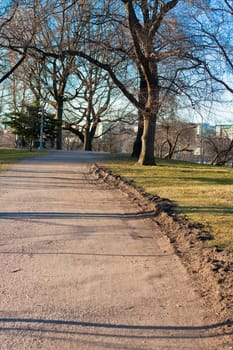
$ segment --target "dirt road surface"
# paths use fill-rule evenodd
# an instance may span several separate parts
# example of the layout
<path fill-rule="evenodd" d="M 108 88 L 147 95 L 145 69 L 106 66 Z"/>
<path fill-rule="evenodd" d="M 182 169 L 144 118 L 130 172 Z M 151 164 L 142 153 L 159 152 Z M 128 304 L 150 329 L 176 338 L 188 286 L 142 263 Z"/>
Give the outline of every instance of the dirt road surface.
<path fill-rule="evenodd" d="M 103 155 L 86 153 L 56 151 L 48 155 L 24 161 L 13 166 L 7 171 L 0 174 L 0 350 L 32 350 L 36 349 L 51 350 L 98 350 L 111 349 L 134 350 L 197 350 L 230 349 L 220 325 L 210 311 L 206 309 L 185 269 L 157 226 L 119 191 L 96 182 L 88 173 L 89 163 L 102 160 Z"/>

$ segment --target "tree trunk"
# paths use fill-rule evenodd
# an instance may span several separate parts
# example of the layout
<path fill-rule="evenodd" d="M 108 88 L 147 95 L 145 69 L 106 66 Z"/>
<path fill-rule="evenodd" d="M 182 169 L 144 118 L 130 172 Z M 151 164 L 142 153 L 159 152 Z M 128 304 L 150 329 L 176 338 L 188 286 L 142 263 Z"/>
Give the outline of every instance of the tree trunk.
<path fill-rule="evenodd" d="M 142 147 L 140 155 L 138 162 L 138 165 L 155 165 L 154 149 L 155 135 L 156 125 L 155 121 L 153 117 L 151 118 L 148 116 L 144 118 L 144 125 L 142 139 Z"/>
<path fill-rule="evenodd" d="M 92 151 L 92 138 L 90 134 L 90 116 L 87 116 L 87 120 L 84 131 L 84 135 L 83 148 L 84 151 Z"/>
<path fill-rule="evenodd" d="M 133 148 L 132 157 L 139 159 L 140 153 L 141 153 L 142 145 L 143 126 L 143 119 L 141 113 L 139 113 L 138 124 L 138 126 L 137 135 L 133 145 Z"/>
<path fill-rule="evenodd" d="M 137 134 L 133 147 L 132 157 L 139 159 L 142 147 L 143 124 L 143 115 L 140 109 L 138 111 L 138 127 Z M 138 69 L 140 78 L 139 95 L 139 101 L 144 108 L 145 108 L 146 101 L 148 96 L 147 89 L 147 85 L 145 77 L 141 68 L 138 64 Z"/>
<path fill-rule="evenodd" d="M 147 100 L 145 106 L 143 102 L 144 110 L 140 110 L 143 116 L 143 126 L 142 143 L 142 147 L 138 162 L 139 165 L 155 165 L 154 149 L 155 143 L 155 136 L 156 124 L 157 116 L 159 108 L 159 89 L 158 80 L 157 65 L 151 63 L 149 66 L 150 70 L 147 72 L 148 77 L 147 82 L 147 95 L 146 93 Z"/>
<path fill-rule="evenodd" d="M 85 129 L 84 142 L 84 150 L 87 151 L 92 151 L 92 144 L 96 131 L 98 123 L 99 125 L 100 119 L 101 118 L 96 118 L 96 120 L 90 126 L 90 122 L 86 127 Z M 89 118 L 88 118 L 89 120 L 91 119 Z"/>
<path fill-rule="evenodd" d="M 57 123 L 57 129 L 56 144 L 56 148 L 57 150 L 61 150 L 62 148 L 62 128 L 63 110 L 63 98 L 61 97 L 59 97 L 57 101 L 57 111 L 56 115 Z"/>
<path fill-rule="evenodd" d="M 86 151 L 92 151 L 92 140 L 89 130 L 85 130 L 84 140 L 83 149 Z"/>

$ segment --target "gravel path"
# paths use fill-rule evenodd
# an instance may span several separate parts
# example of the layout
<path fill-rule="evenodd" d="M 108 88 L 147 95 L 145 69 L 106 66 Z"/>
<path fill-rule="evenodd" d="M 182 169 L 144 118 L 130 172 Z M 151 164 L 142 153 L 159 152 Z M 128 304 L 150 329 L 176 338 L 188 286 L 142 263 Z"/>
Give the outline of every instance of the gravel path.
<path fill-rule="evenodd" d="M 0 346 L 0 350 L 32 350 L 36 349 L 51 350 L 64 350 L 68 349 L 83 350 L 111 349 L 134 350 L 205 350 L 222 349 L 225 340 L 220 326 L 205 308 L 186 271 L 157 226 L 119 191 L 98 183 L 88 175 L 89 163 L 102 160 L 103 154 L 57 151 L 48 155 L 24 161 L 14 165 L 8 171 L 0 173 Z"/>

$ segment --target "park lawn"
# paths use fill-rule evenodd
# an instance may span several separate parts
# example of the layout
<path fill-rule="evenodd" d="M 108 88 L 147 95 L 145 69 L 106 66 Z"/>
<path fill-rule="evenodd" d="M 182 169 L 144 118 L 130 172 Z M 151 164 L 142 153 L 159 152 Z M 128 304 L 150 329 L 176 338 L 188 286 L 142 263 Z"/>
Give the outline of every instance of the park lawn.
<path fill-rule="evenodd" d="M 114 161 L 105 164 L 105 166 L 113 171 L 113 173 L 117 174 L 124 178 L 133 180 L 134 184 L 142 188 L 147 192 L 164 198 L 168 198 L 176 204 L 176 212 L 189 218 L 191 221 L 203 223 L 212 235 L 214 239 L 210 243 L 226 249 L 233 250 L 233 168 L 217 167 L 172 160 L 156 159 L 157 166 L 149 166 L 143 167 L 135 165 L 135 161 L 128 156 L 124 155 L 121 156 L 117 155 Z"/>
<path fill-rule="evenodd" d="M 44 150 L 37 150 L 30 152 L 28 150 L 22 149 L 2 148 L 0 148 L 0 171 L 6 170 L 10 165 L 16 162 L 24 159 L 27 158 L 36 157 L 34 156 L 40 155 L 49 151 Z"/>

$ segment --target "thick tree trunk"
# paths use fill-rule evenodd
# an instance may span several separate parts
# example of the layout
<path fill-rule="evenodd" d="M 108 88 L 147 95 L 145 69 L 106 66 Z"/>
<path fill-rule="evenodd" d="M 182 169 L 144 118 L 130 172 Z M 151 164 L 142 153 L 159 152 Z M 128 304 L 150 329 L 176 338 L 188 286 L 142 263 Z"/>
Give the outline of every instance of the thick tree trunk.
<path fill-rule="evenodd" d="M 88 151 L 92 151 L 92 140 L 89 130 L 86 129 L 85 132 L 84 139 L 83 150 Z"/>
<path fill-rule="evenodd" d="M 56 149 L 61 150 L 62 148 L 62 128 L 63 110 L 63 98 L 59 98 L 57 101 L 57 112 L 56 116 L 57 122 L 57 128 L 56 145 Z"/>
<path fill-rule="evenodd" d="M 92 143 L 96 132 L 97 126 L 100 121 L 99 117 L 98 119 L 93 122 L 92 126 L 88 125 L 85 130 L 84 141 L 84 150 L 87 151 L 92 151 Z"/>
<path fill-rule="evenodd" d="M 87 116 L 87 120 L 84 131 L 84 137 L 83 150 L 88 151 L 92 151 L 92 138 L 93 140 L 91 133 L 91 127 L 90 120 L 90 116 Z"/>
<path fill-rule="evenodd" d="M 138 162 L 139 165 L 155 165 L 154 149 L 155 145 L 155 136 L 156 124 L 157 116 L 159 108 L 159 90 L 157 69 L 157 65 L 152 65 L 151 63 L 150 67 L 150 71 L 147 75 L 151 78 L 147 81 L 148 90 L 147 88 L 147 100 L 144 108 L 141 112 L 143 116 L 143 126 L 142 143 L 142 147 Z"/>
<path fill-rule="evenodd" d="M 138 162 L 138 165 L 155 165 L 154 149 L 155 135 L 156 124 L 154 118 L 150 118 L 147 116 L 144 120 L 144 125 L 142 139 L 142 147 L 140 155 Z"/>
<path fill-rule="evenodd" d="M 138 113 L 138 127 L 137 134 L 133 147 L 132 157 L 139 159 L 142 147 L 143 124 L 143 114 L 141 110 L 139 108 Z M 147 85 L 145 77 L 141 68 L 138 64 L 138 69 L 140 78 L 139 95 L 139 101 L 141 105 L 145 108 L 146 101 L 148 96 L 147 89 Z"/>
<path fill-rule="evenodd" d="M 139 113 L 138 124 L 138 126 L 137 135 L 133 145 L 133 148 L 132 157 L 139 159 L 140 153 L 141 153 L 142 145 L 143 126 L 143 119 L 141 113 Z"/>

